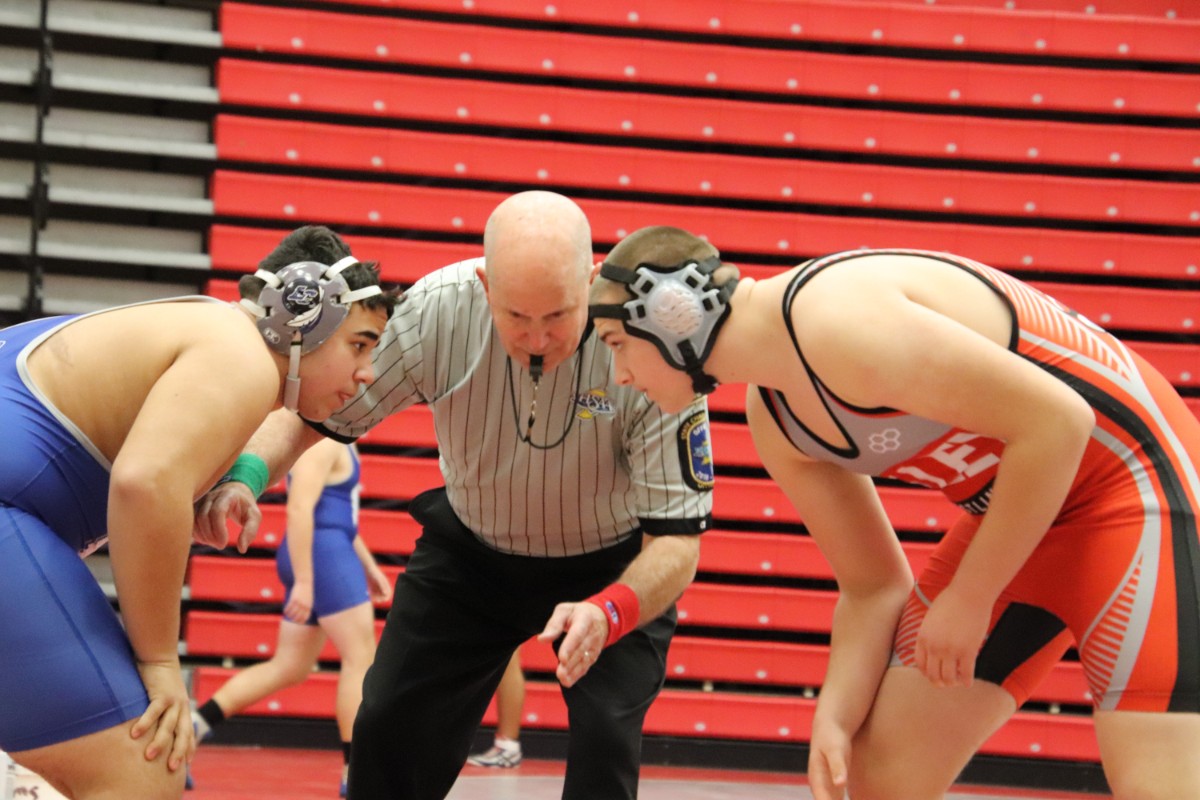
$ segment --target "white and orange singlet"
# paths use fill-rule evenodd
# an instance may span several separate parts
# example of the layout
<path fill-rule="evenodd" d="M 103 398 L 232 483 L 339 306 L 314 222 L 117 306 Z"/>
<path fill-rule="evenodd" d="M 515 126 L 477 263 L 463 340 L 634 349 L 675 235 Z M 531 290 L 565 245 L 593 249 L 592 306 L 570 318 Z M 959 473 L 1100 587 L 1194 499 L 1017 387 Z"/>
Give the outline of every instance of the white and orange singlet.
<path fill-rule="evenodd" d="M 979 278 L 1008 304 L 1013 322 L 1009 349 L 1068 384 L 1094 408 L 1096 425 L 1068 497 L 1050 530 L 1001 596 L 993 613 L 992 628 L 977 661 L 976 676 L 1002 685 L 1021 704 L 1072 643 L 1076 645 L 1097 709 L 1200 712 L 1200 537 L 1196 526 L 1200 497 L 1200 423 L 1162 375 L 1117 338 L 1033 287 L 985 265 L 948 254 L 906 250 L 841 252 L 808 262 L 788 285 L 784 310 L 817 272 L 861 256 L 887 254 L 925 257 L 953 265 Z M 1003 453 L 1003 441 L 891 409 L 863 409 L 840 401 L 809 368 L 793 333 L 793 344 L 814 385 L 845 437 L 845 447 L 820 440 L 793 414 L 778 391 L 759 389 L 768 409 L 794 446 L 810 457 L 838 464 L 851 471 L 938 489 L 967 512 L 943 537 L 909 600 L 897 632 L 894 659 L 912 666 L 915 637 L 928 606 L 949 581 L 987 510 L 992 483 Z"/>

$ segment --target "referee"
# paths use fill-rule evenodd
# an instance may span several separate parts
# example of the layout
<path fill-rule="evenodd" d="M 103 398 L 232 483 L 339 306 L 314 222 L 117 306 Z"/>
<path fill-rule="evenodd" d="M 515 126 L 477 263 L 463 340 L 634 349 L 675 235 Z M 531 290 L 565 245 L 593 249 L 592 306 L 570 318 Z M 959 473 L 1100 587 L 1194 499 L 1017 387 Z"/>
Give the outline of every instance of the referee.
<path fill-rule="evenodd" d="M 295 415 L 273 414 L 247 450 L 266 461 L 273 476 L 282 475 L 297 455 L 323 435 L 350 442 L 395 412 L 422 401 L 433 409 L 445 487 L 420 494 L 409 507 L 424 529 L 396 591 L 354 728 L 349 783 L 350 800 L 439 800 L 447 795 L 464 763 L 479 724 L 514 649 L 533 635 L 556 646 L 570 732 L 563 800 L 636 798 L 643 718 L 664 682 L 667 649 L 675 627 L 674 602 L 696 574 L 700 534 L 710 526 L 712 474 L 706 407 L 702 399 L 680 414 L 664 415 L 636 388 L 614 384 L 609 350 L 592 335 L 587 316 L 587 292 L 592 270 L 591 230 L 581 209 L 562 195 L 532 190 L 507 198 L 491 214 L 484 232 L 484 256 L 439 269 L 415 283 L 398 306 L 375 353 L 376 382 L 325 423 L 304 425 Z M 246 485 L 230 481 L 206 498 L 197 517 L 197 538 L 224 545 L 226 515 L 248 520 L 242 547 L 257 527 L 257 511 Z"/>

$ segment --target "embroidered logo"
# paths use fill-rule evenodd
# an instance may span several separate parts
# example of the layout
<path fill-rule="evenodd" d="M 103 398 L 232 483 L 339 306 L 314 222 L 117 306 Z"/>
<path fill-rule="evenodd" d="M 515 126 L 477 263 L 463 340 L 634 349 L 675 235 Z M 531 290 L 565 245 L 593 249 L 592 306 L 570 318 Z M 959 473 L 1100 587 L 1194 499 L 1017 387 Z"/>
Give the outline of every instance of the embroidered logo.
<path fill-rule="evenodd" d="M 694 489 L 700 491 L 711 491 L 715 483 L 715 476 L 707 412 L 701 411 L 695 413 L 681 424 L 678 430 L 677 440 L 681 469 L 685 482 Z"/>
<path fill-rule="evenodd" d="M 591 419 L 603 415 L 612 415 L 616 412 L 612 402 L 603 389 L 592 389 L 587 392 L 578 394 L 575 399 L 577 409 L 576 414 L 577 418 L 583 420 Z"/>
<path fill-rule="evenodd" d="M 620 614 L 612 600 L 606 600 L 604 604 L 605 610 L 609 617 L 611 625 L 616 626 L 620 625 Z"/>

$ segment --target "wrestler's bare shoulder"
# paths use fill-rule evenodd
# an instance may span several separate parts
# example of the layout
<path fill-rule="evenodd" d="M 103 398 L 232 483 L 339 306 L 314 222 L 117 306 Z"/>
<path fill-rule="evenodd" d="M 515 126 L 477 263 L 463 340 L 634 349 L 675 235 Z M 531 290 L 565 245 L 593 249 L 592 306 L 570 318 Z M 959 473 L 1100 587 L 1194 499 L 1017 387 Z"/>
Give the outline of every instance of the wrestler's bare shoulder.
<path fill-rule="evenodd" d="M 65 360 L 92 364 L 102 361 L 105 353 L 123 352 L 126 361 L 173 359 L 183 351 L 199 345 L 235 348 L 266 358 L 265 349 L 252 321 L 244 311 L 230 304 L 181 299 L 113 309 L 80 319 L 56 332 L 42 348 Z"/>

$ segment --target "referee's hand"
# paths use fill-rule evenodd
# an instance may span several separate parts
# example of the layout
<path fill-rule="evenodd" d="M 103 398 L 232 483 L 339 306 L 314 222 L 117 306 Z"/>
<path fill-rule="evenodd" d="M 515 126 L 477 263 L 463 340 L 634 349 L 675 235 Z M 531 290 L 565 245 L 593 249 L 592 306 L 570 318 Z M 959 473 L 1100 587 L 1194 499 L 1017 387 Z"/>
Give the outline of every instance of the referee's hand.
<path fill-rule="evenodd" d="M 583 677 L 598 658 L 608 635 L 608 621 L 601 609 L 591 602 L 561 603 L 557 605 L 542 633 L 536 639 L 545 642 L 553 642 L 561 636 L 562 641 L 558 649 L 559 664 L 556 669 L 556 675 L 562 686 L 571 687 Z"/>

